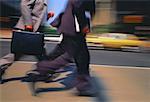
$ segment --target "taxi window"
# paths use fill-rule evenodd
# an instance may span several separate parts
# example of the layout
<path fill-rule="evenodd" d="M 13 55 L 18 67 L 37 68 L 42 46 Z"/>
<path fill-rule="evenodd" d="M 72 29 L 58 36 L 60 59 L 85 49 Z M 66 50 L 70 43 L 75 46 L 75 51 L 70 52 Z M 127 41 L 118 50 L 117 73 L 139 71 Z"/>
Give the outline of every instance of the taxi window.
<path fill-rule="evenodd" d="M 116 38 L 119 39 L 127 39 L 127 36 L 122 34 L 123 35 L 116 35 Z"/>
<path fill-rule="evenodd" d="M 112 38 L 115 39 L 126 39 L 128 37 L 126 35 L 122 34 L 114 34 L 109 36 Z"/>

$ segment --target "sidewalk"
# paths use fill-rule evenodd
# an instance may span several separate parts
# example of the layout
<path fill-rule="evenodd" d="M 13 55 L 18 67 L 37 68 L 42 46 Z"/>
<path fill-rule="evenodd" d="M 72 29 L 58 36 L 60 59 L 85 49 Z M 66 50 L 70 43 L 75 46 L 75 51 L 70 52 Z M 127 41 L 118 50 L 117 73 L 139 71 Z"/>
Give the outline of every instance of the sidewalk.
<path fill-rule="evenodd" d="M 123 67 L 116 68 L 111 66 L 110 67 L 106 66 L 92 65 L 91 66 L 92 75 L 95 81 L 95 86 L 99 92 L 99 96 L 94 98 L 84 97 L 80 97 L 76 96 L 73 94 L 75 89 L 65 89 L 64 87 L 71 84 L 71 79 L 70 81 L 69 77 L 74 69 L 74 68 L 70 67 L 68 67 L 72 69 L 66 72 L 61 74 L 62 75 L 55 80 L 57 80 L 56 82 L 48 83 L 40 83 L 39 82 L 38 87 L 46 89 L 40 92 L 38 96 L 32 96 L 27 84 L 28 83 L 22 82 L 17 79 L 24 76 L 26 72 L 26 71 L 30 70 L 33 63 L 29 62 L 15 62 L 7 71 L 5 76 L 5 79 L 10 80 L 4 84 L 0 84 L 0 102 L 149 102 L 150 98 L 149 89 L 150 91 L 150 70 L 148 69 L 123 68 Z M 68 84 L 63 84 L 66 83 Z"/>

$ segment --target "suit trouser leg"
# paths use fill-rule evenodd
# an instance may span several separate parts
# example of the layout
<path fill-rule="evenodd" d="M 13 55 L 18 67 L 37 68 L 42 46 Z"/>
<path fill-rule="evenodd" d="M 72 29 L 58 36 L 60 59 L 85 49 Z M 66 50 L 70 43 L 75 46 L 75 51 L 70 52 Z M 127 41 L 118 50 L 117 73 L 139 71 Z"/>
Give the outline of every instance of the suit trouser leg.
<path fill-rule="evenodd" d="M 76 35 L 78 36 L 69 37 L 71 36 L 64 36 L 62 43 L 61 41 L 61 46 L 64 50 L 65 48 L 65 53 L 64 53 L 57 57 L 53 60 L 49 61 L 42 61 L 36 64 L 38 65 L 37 70 L 41 71 L 42 72 L 44 71 L 45 72 L 52 68 L 57 69 L 58 69 L 65 66 L 65 65 L 69 63 L 68 60 L 73 56 L 74 59 L 77 66 L 78 73 L 81 74 L 87 74 L 88 76 L 89 72 L 89 59 L 90 61 L 89 55 L 89 51 L 88 51 L 85 39 L 85 37 L 80 34 Z"/>
<path fill-rule="evenodd" d="M 86 42 L 85 37 L 80 33 L 78 34 L 74 37 L 66 37 L 66 42 L 67 40 L 66 44 L 67 48 L 66 46 L 66 51 L 71 55 L 72 55 L 75 61 L 77 68 L 78 74 L 83 75 L 89 75 L 89 67 L 90 57 Z"/>
<path fill-rule="evenodd" d="M 49 68 L 57 69 L 61 68 L 65 66 L 72 60 L 72 56 L 70 56 L 65 50 L 65 46 L 64 48 L 66 41 L 63 39 L 60 44 L 56 45 L 56 46 L 53 51 L 48 54 L 48 59 L 50 60 L 46 61 L 41 61 L 37 63 L 37 69 L 35 69 L 41 72 L 44 72 L 49 70 Z"/>
<path fill-rule="evenodd" d="M 59 44 L 57 44 L 55 48 L 48 54 L 48 60 L 53 60 L 59 56 L 65 53 L 65 50 L 61 47 L 61 43 Z"/>

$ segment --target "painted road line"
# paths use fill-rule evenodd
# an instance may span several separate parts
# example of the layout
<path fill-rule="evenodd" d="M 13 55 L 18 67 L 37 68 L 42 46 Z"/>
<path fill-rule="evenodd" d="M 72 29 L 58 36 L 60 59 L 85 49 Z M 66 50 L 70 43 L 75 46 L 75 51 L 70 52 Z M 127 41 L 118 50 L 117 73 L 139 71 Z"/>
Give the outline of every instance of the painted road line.
<path fill-rule="evenodd" d="M 122 68 L 135 69 L 143 69 L 141 70 L 149 69 L 150 71 L 150 67 L 140 67 L 128 66 L 121 66 L 109 65 L 100 65 L 90 64 L 91 68 L 92 66 L 95 67 L 107 67 L 111 68 L 109 67 L 114 68 Z"/>

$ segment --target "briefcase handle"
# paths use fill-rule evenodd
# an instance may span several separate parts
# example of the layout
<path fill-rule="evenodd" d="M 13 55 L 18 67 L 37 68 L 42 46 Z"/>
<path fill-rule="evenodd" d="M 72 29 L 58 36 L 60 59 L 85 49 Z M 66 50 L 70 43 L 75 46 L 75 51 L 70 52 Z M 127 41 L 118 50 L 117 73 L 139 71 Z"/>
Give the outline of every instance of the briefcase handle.
<path fill-rule="evenodd" d="M 20 30 L 16 29 L 18 30 L 14 29 L 11 31 L 20 32 L 27 32 L 31 33 L 32 32 L 21 30 Z M 42 34 L 39 32 L 34 32 L 37 34 Z"/>

